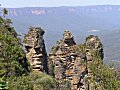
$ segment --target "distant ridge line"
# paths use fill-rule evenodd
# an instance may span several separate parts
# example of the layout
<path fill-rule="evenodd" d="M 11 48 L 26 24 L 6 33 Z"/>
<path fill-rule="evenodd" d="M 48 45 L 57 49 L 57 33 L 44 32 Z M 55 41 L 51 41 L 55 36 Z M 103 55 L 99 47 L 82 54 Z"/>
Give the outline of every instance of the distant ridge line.
<path fill-rule="evenodd" d="M 43 7 L 38 6 L 34 7 L 30 6 L 22 7 L 0 7 L 1 8 L 16 9 L 23 8 L 55 8 L 68 7 L 85 7 L 98 6 L 120 6 L 120 5 L 114 5 L 110 4 L 106 4 L 104 5 L 87 5 L 75 6 L 41 6 Z"/>

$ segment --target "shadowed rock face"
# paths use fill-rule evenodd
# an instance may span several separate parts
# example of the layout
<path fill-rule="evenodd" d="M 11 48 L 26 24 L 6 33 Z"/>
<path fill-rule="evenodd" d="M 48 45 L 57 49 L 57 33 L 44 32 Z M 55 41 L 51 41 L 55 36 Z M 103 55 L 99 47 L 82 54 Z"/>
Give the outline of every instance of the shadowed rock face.
<path fill-rule="evenodd" d="M 92 59 L 92 55 L 93 51 L 98 51 L 98 53 L 101 59 L 105 58 L 104 57 L 103 48 L 103 46 L 99 38 L 98 37 L 98 36 L 91 35 L 87 37 L 85 42 L 86 46 L 86 56 L 88 61 L 91 61 Z"/>
<path fill-rule="evenodd" d="M 63 40 L 66 45 L 71 46 L 76 44 L 72 35 L 69 31 L 65 31 L 63 35 Z"/>
<path fill-rule="evenodd" d="M 24 45 L 26 49 L 27 53 L 26 56 L 28 60 L 29 61 L 31 66 L 33 70 L 44 72 L 45 71 L 46 73 L 48 69 L 47 66 L 47 55 L 46 51 L 43 37 L 44 33 L 44 32 L 41 28 L 37 27 L 31 27 L 29 31 L 27 32 L 29 33 L 24 36 Z"/>

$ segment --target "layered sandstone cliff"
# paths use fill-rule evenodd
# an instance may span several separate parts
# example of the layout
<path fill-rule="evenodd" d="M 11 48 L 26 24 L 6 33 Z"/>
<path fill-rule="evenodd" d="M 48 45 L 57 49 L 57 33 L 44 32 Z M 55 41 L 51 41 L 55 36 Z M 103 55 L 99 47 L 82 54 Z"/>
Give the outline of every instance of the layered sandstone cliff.
<path fill-rule="evenodd" d="M 27 52 L 26 55 L 27 58 L 30 63 L 31 66 L 33 70 L 44 72 L 48 72 L 47 59 L 47 53 L 45 47 L 43 36 L 44 35 L 44 31 L 39 27 L 30 27 L 28 32 L 24 37 L 24 45 Z"/>

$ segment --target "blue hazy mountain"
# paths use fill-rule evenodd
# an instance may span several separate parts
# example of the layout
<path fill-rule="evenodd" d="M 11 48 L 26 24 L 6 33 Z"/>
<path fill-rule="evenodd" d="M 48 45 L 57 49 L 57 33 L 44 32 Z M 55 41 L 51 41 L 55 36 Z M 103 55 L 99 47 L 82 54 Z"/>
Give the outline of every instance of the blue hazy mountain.
<path fill-rule="evenodd" d="M 29 27 L 32 26 L 38 26 L 42 27 L 45 31 L 45 37 L 44 35 L 46 46 L 47 46 L 47 50 L 50 51 L 50 49 L 56 42 L 58 40 L 62 37 L 63 32 L 67 29 L 71 31 L 75 37 L 76 42 L 79 43 L 83 43 L 86 36 L 90 35 L 91 34 L 98 35 L 102 40 L 104 45 L 105 53 L 105 60 L 113 61 L 111 60 L 119 61 L 120 47 L 120 5 L 96 5 L 92 6 L 74 6 L 50 7 L 34 7 L 14 8 L 8 8 L 9 12 L 9 13 L 8 17 L 12 19 L 13 23 L 13 25 L 15 28 L 22 36 L 27 32 Z"/>

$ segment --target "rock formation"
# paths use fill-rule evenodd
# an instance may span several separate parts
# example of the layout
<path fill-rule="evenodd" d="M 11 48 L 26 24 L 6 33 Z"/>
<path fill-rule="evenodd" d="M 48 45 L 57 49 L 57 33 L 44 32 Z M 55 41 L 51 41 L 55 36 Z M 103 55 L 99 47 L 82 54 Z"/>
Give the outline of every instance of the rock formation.
<path fill-rule="evenodd" d="M 98 54 L 101 58 L 102 60 L 104 58 L 103 47 L 103 46 L 99 38 L 98 37 L 98 36 L 91 35 L 87 37 L 85 42 L 86 48 L 86 56 L 88 61 L 90 61 L 92 58 L 88 56 L 92 56 L 89 54 L 93 52 L 91 51 L 98 51 Z"/>
<path fill-rule="evenodd" d="M 53 65 L 54 63 L 54 69 L 55 79 L 58 80 L 64 79 L 65 80 L 69 80 L 71 84 L 72 87 L 70 88 L 73 90 L 77 90 L 79 88 L 89 88 L 86 86 L 83 86 L 83 84 L 86 85 L 87 82 L 82 78 L 87 74 L 86 67 L 87 66 L 82 65 L 82 63 L 86 63 L 85 58 L 86 58 L 85 54 L 82 54 L 79 49 L 80 49 L 76 44 L 72 35 L 69 31 L 65 31 L 63 35 L 63 39 L 57 42 L 57 45 L 53 47 L 49 57 L 49 59 L 52 63 Z"/>
<path fill-rule="evenodd" d="M 28 34 L 25 35 L 24 40 L 24 44 L 27 51 L 27 52 L 26 56 L 33 70 L 44 72 L 44 71 L 48 73 L 48 68 L 49 66 L 49 74 L 55 77 L 56 80 L 61 84 L 58 88 L 61 90 L 64 88 L 66 90 L 93 90 L 92 87 L 93 82 L 90 82 L 89 78 L 91 78 L 93 76 L 90 69 L 90 64 L 94 62 L 94 53 L 97 52 L 97 54 L 101 59 L 102 60 L 104 56 L 103 51 L 103 47 L 101 42 L 99 38 L 96 36 L 91 35 L 87 37 L 85 43 L 78 46 L 74 40 L 74 38 L 72 35 L 69 31 L 65 31 L 61 40 L 57 41 L 56 45 L 52 47 L 51 51 L 49 55 L 49 62 L 47 60 L 47 55 L 43 38 L 44 32 L 41 28 L 37 27 L 31 27 L 28 33 Z M 62 80 L 66 82 L 69 81 L 71 85 L 70 89 L 68 89 L 65 85 L 61 83 Z M 48 63 L 50 64 L 48 65 L 46 64 Z"/>
<path fill-rule="evenodd" d="M 104 57 L 103 48 L 103 46 L 100 40 L 97 36 L 91 35 L 87 37 L 85 42 L 86 48 L 86 55 L 87 63 L 88 71 L 88 75 L 90 72 L 89 67 L 89 63 L 90 65 L 93 61 L 93 54 L 97 52 L 98 55 L 101 59 L 102 61 Z"/>
<path fill-rule="evenodd" d="M 103 46 L 99 38 L 98 37 L 98 36 L 91 35 L 87 37 L 85 42 L 86 48 L 86 53 L 87 65 L 88 77 L 89 78 L 95 77 L 92 75 L 92 73 L 90 69 L 91 65 L 95 62 L 96 62 L 94 58 L 97 57 L 97 59 L 103 60 L 104 56 L 103 50 Z M 93 82 L 92 82 L 88 79 L 89 85 L 89 90 L 93 90 Z M 94 80 L 94 82 L 99 83 L 99 81 L 98 80 Z M 102 62 L 104 61 L 100 61 Z M 101 90 L 100 88 L 99 90 Z"/>
<path fill-rule="evenodd" d="M 103 48 L 101 43 L 98 37 L 96 36 L 90 36 L 86 38 L 85 44 L 81 44 L 84 45 L 85 50 L 83 51 L 81 47 L 80 49 L 80 46 L 76 44 L 72 35 L 69 31 L 65 31 L 63 35 L 63 39 L 57 42 L 55 46 L 54 45 L 49 56 L 50 65 L 54 65 L 54 67 L 52 67 L 52 70 L 55 76 L 55 79 L 59 81 L 60 80 L 66 80 L 70 81 L 71 85 L 71 90 L 92 90 L 89 88 L 90 86 L 89 82 L 90 83 L 88 79 L 90 72 L 89 65 L 90 61 L 91 63 L 93 59 L 92 53 L 93 55 L 93 51 L 98 51 L 100 56 L 102 60 L 103 58 Z"/>
<path fill-rule="evenodd" d="M 32 69 L 37 71 L 46 72 L 46 73 L 48 72 L 47 59 L 47 55 L 46 51 L 43 37 L 44 33 L 44 31 L 39 27 L 30 27 L 29 31 L 27 32 L 29 33 L 24 36 L 24 45 L 27 52 L 26 56 L 28 60 L 30 63 Z"/>

